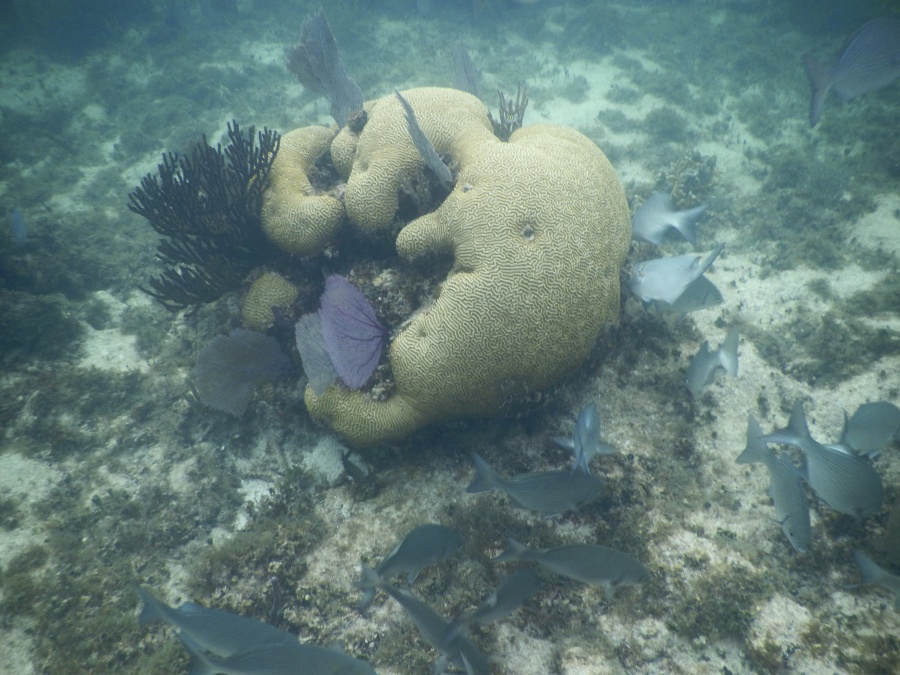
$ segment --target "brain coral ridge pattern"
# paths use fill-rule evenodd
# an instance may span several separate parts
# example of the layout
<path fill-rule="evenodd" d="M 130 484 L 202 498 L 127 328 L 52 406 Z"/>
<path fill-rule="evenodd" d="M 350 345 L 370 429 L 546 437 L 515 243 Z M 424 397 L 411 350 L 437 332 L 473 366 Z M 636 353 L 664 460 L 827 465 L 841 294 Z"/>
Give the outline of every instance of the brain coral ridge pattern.
<path fill-rule="evenodd" d="M 269 178 L 270 184 L 263 197 L 262 216 L 263 230 L 271 241 L 284 251 L 299 256 L 310 256 L 320 253 L 331 243 L 345 220 L 344 208 L 339 199 L 329 194 L 316 194 L 308 176 L 317 159 L 327 152 L 336 131 L 327 127 L 310 126 L 294 130 L 282 136 L 279 151 L 273 163 Z"/>
<path fill-rule="evenodd" d="M 319 398 L 307 387 L 305 398 L 310 413 L 359 446 L 400 439 L 426 424 L 457 418 L 495 414 L 509 395 L 545 388 L 580 366 L 587 356 L 603 323 L 617 317 L 619 309 L 619 273 L 631 239 L 629 211 L 623 190 L 607 158 L 587 137 L 570 129 L 545 124 L 521 128 L 505 143 L 493 136 L 485 107 L 474 97 L 454 90 L 427 88 L 404 92 L 424 131 L 439 152 L 449 154 L 459 169 L 455 187 L 438 209 L 408 223 L 395 239 L 399 254 L 409 259 L 433 251 L 452 251 L 455 263 L 432 306 L 418 314 L 395 338 L 389 351 L 396 393 L 383 402 L 333 383 Z M 334 140 L 343 158 L 353 157 L 344 202 L 348 217 L 365 229 L 378 230 L 393 222 L 397 207 L 396 194 L 401 182 L 422 170 L 422 162 L 411 143 L 400 103 L 392 95 L 366 104 L 369 121 L 358 136 L 345 129 Z"/>

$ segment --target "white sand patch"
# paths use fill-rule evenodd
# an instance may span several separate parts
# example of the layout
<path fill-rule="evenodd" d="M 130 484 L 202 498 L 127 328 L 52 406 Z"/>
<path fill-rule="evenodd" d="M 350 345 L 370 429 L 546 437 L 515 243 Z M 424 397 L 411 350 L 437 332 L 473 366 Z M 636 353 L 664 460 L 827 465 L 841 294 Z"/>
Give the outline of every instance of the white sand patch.
<path fill-rule="evenodd" d="M 138 354 L 136 347 L 136 336 L 123 334 L 116 328 L 97 330 L 85 324 L 84 353 L 78 367 L 124 372 L 137 371 L 144 373 L 148 372 L 150 364 Z M 105 303 L 112 314 L 113 320 L 117 325 L 123 311 L 135 302 L 148 303 L 150 299 L 138 298 L 136 293 L 127 304 L 123 303 L 106 291 L 99 291 L 94 294 L 95 298 Z"/>

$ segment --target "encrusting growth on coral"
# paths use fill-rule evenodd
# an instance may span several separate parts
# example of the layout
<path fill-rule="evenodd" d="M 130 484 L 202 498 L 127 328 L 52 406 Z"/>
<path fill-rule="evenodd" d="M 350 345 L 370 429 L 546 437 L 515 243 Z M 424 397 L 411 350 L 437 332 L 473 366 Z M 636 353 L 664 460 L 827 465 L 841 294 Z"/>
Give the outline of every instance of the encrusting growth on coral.
<path fill-rule="evenodd" d="M 498 138 L 504 141 L 509 140 L 510 135 L 523 126 L 524 114 L 528 104 L 527 89 L 519 82 L 515 100 L 507 99 L 502 91 L 498 90 L 499 104 L 499 120 L 495 120 L 489 112 L 489 118 Z"/>
<path fill-rule="evenodd" d="M 204 137 L 196 144 L 188 157 L 166 152 L 156 174 L 147 174 L 129 196 L 128 208 L 146 219 L 157 232 L 165 237 L 159 244 L 157 257 L 167 268 L 161 275 L 150 279 L 150 289 L 143 289 L 172 312 L 214 301 L 224 293 L 237 287 L 252 269 L 272 256 L 275 251 L 262 232 L 260 217 L 263 193 L 267 186 L 269 173 L 279 148 L 280 135 L 266 128 L 255 137 L 255 127 L 251 126 L 245 135 L 234 120 L 228 127 L 229 145 L 223 150 L 221 145 L 211 146 Z"/>

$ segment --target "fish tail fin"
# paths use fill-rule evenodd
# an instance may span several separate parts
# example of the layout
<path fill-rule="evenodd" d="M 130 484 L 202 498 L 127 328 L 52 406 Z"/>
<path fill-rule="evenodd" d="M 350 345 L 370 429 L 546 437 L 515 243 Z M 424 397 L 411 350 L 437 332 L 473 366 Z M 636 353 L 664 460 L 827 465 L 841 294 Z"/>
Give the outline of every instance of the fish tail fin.
<path fill-rule="evenodd" d="M 699 263 L 700 271 L 701 275 L 705 273 L 725 248 L 725 244 L 720 242 L 710 254 Z"/>
<path fill-rule="evenodd" d="M 569 450 L 574 450 L 575 445 L 573 440 L 571 437 L 559 436 L 551 436 L 549 440 L 558 446 L 558 447 Z"/>
<path fill-rule="evenodd" d="M 488 491 L 496 489 L 499 481 L 499 477 L 489 465 L 476 453 L 472 453 L 472 458 L 476 471 L 476 475 L 465 491 L 469 493 L 474 493 Z"/>
<path fill-rule="evenodd" d="M 718 349 L 720 363 L 726 372 L 733 377 L 737 377 L 738 373 L 738 360 L 739 330 L 735 326 L 729 333 Z"/>
<path fill-rule="evenodd" d="M 604 584 L 603 585 L 604 596 L 607 602 L 612 601 L 616 595 L 617 585 L 611 581 Z"/>
<path fill-rule="evenodd" d="M 177 635 L 190 656 L 190 668 L 189 675 L 214 675 L 222 671 L 218 658 L 206 653 L 203 647 L 192 639 L 185 631 L 179 631 Z"/>
<path fill-rule="evenodd" d="M 788 428 L 792 433 L 801 438 L 805 438 L 810 437 L 810 433 L 802 403 L 798 400 L 793 407 L 789 422 Z"/>
<path fill-rule="evenodd" d="M 368 609 L 371 605 L 374 600 L 375 596 L 375 587 L 367 587 L 363 589 L 363 594 L 357 606 L 358 610 L 362 612 Z"/>
<path fill-rule="evenodd" d="M 365 589 L 373 589 L 379 587 L 384 581 L 377 571 L 367 566 L 363 565 L 361 567 L 361 578 L 359 584 L 360 588 Z"/>
<path fill-rule="evenodd" d="M 697 222 L 706 209 L 707 204 L 674 213 L 672 226 L 679 231 L 685 239 L 695 246 L 697 242 L 696 231 Z"/>
<path fill-rule="evenodd" d="M 460 616 L 450 622 L 445 630 L 441 639 L 441 648 L 447 648 L 458 635 L 461 631 L 465 629 L 469 622 L 467 614 L 461 614 Z"/>
<path fill-rule="evenodd" d="M 858 549 L 854 549 L 853 555 L 861 576 L 861 584 L 866 585 L 878 584 L 883 571 L 875 562 Z"/>
<path fill-rule="evenodd" d="M 582 448 L 577 452 L 572 468 L 571 473 L 574 474 L 576 470 L 580 470 L 588 475 L 592 475 L 588 463 L 588 459 L 586 454 Z"/>
<path fill-rule="evenodd" d="M 493 560 L 497 562 L 502 562 L 519 560 L 523 559 L 523 555 L 529 551 L 527 547 L 512 538 L 508 538 L 508 549 Z"/>
<path fill-rule="evenodd" d="M 809 54 L 804 54 L 803 59 L 804 65 L 812 90 L 809 113 L 809 127 L 815 127 L 820 118 L 828 92 L 832 84 L 832 79 L 830 69 Z"/>
<path fill-rule="evenodd" d="M 765 442 L 796 446 L 800 447 L 805 440 L 810 438 L 810 434 L 801 402 L 797 401 L 792 411 L 787 427 L 778 429 L 771 433 L 763 436 Z"/>
<path fill-rule="evenodd" d="M 137 621 L 142 625 L 153 622 L 166 619 L 165 606 L 148 591 L 140 586 L 136 585 L 134 587 L 139 594 L 143 605 Z"/>
<path fill-rule="evenodd" d="M 765 463 L 770 452 L 765 442 L 761 440 L 762 431 L 758 422 L 754 416 L 748 414 L 747 437 L 747 444 L 745 448 L 736 460 L 736 463 L 742 464 L 755 463 Z"/>
<path fill-rule="evenodd" d="M 361 568 L 361 577 L 358 583 L 358 587 L 363 591 L 358 607 L 359 611 L 365 611 L 372 603 L 374 599 L 376 589 L 384 582 L 378 572 L 371 568 L 364 565 Z"/>

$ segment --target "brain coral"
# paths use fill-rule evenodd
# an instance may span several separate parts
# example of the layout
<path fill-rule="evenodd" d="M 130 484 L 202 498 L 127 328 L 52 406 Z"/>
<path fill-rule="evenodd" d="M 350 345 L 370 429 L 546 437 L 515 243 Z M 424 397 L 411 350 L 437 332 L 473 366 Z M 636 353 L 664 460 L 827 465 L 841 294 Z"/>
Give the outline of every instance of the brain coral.
<path fill-rule="evenodd" d="M 297 287 L 279 274 L 274 272 L 264 272 L 251 285 L 242 302 L 241 311 L 243 326 L 256 331 L 262 331 L 271 326 L 274 321 L 273 306 L 285 311 L 292 305 L 298 294 Z"/>
<path fill-rule="evenodd" d="M 429 89 L 404 92 L 415 109 L 422 128 L 440 152 L 448 153 L 460 167 L 455 189 L 436 210 L 408 223 L 395 240 L 398 252 L 409 259 L 433 251 L 452 251 L 455 263 L 433 304 L 419 313 L 393 340 L 389 353 L 397 391 L 381 402 L 334 384 L 318 398 L 308 387 L 305 396 L 309 412 L 355 443 L 365 445 L 400 438 L 429 423 L 461 417 L 495 414 L 508 396 L 546 387 L 577 368 L 586 358 L 604 321 L 616 318 L 619 307 L 619 273 L 630 242 L 630 219 L 625 195 L 608 160 L 594 144 L 575 130 L 545 125 L 521 128 L 505 144 L 488 132 L 483 105 L 467 94 Z M 375 227 L 394 217 L 385 205 L 406 173 L 421 168 L 411 159 L 411 141 L 389 133 L 369 134 L 369 128 L 392 129 L 403 122 L 402 108 L 383 99 L 370 106 L 369 122 L 359 137 L 346 197 L 359 187 L 357 213 L 371 200 Z M 440 97 L 446 107 L 439 115 L 427 106 Z M 355 180 L 358 169 L 366 179 Z"/>
<path fill-rule="evenodd" d="M 270 184 L 263 196 L 262 217 L 263 230 L 272 242 L 287 253 L 303 256 L 314 255 L 321 252 L 331 242 L 344 220 L 344 210 L 340 201 L 330 194 L 316 194 L 308 176 L 318 158 L 328 151 L 335 132 L 331 128 L 319 126 L 310 126 L 294 130 L 282 136 L 278 153 L 273 163 L 269 179 Z"/>
<path fill-rule="evenodd" d="M 398 192 L 403 182 L 422 170 L 423 160 L 411 142 L 404 111 L 396 96 L 390 95 L 366 105 L 369 120 L 357 138 L 347 126 L 340 132 L 332 145 L 337 168 L 347 177 L 344 204 L 348 217 L 363 230 L 372 232 L 386 229 L 392 224 L 398 207 Z M 439 153 L 451 155 L 455 162 L 462 163 L 468 159 L 468 150 L 481 142 L 496 140 L 485 106 L 476 98 L 458 90 L 435 88 L 420 88 L 402 92 L 415 111 L 418 122 Z M 347 148 L 354 150 L 348 174 Z"/>

